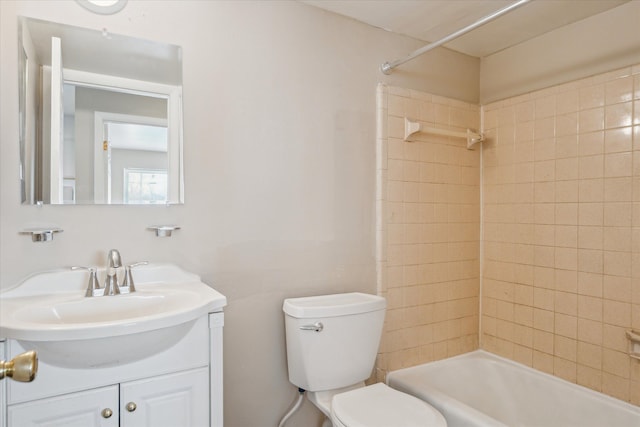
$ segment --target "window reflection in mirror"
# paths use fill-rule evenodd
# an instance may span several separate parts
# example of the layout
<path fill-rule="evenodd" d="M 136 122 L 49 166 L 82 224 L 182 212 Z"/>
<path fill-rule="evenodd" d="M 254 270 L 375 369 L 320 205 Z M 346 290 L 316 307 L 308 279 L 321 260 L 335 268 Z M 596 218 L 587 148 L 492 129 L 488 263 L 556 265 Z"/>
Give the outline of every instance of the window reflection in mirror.
<path fill-rule="evenodd" d="M 110 121 L 104 122 L 105 138 L 106 143 L 103 151 L 108 152 L 108 172 L 106 176 L 108 191 L 107 196 L 110 203 L 139 204 L 155 204 L 167 202 L 167 126 L 162 124 L 154 125 L 140 123 L 156 121 L 140 117 L 132 117 L 126 122 L 120 122 Z"/>
<path fill-rule="evenodd" d="M 138 169 L 124 168 L 124 175 L 123 195 L 125 204 L 149 204 L 166 203 L 167 197 L 167 170 Z"/>
<path fill-rule="evenodd" d="M 23 203 L 31 204 L 41 201 L 46 204 L 153 204 L 182 203 L 182 90 L 181 49 L 175 46 L 28 18 L 20 17 L 19 45 L 24 54 L 20 61 L 20 121 L 21 189 Z"/>

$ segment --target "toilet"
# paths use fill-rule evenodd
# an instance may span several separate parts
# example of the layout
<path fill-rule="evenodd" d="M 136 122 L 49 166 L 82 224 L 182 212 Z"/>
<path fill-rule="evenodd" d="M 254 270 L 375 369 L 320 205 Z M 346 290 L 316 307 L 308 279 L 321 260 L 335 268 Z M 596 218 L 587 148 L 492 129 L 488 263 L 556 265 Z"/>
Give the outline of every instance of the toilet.
<path fill-rule="evenodd" d="M 393 389 L 382 383 L 365 386 L 364 381 L 369 378 L 374 366 L 382 331 L 387 300 L 378 296 L 361 293 L 344 293 L 329 295 L 285 299 L 284 304 L 286 339 L 289 379 L 292 384 L 307 391 L 307 398 L 328 417 L 323 426 L 344 427 L 446 427 L 446 420 L 437 410 L 422 400 Z"/>

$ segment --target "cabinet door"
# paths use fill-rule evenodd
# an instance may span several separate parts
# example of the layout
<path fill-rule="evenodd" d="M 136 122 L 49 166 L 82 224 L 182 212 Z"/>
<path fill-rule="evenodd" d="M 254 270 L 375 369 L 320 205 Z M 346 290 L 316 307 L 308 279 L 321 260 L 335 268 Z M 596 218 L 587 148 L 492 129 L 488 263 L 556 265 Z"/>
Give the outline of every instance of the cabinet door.
<path fill-rule="evenodd" d="M 178 426 L 199 427 L 209 427 L 209 401 L 208 368 L 205 367 L 179 373 L 121 384 L 120 406 L 121 410 L 121 427 L 174 427 Z"/>
<path fill-rule="evenodd" d="M 8 409 L 8 427 L 118 427 L 119 422 L 118 399 L 118 385 L 98 389 L 38 400 L 20 404 L 10 405 Z"/>

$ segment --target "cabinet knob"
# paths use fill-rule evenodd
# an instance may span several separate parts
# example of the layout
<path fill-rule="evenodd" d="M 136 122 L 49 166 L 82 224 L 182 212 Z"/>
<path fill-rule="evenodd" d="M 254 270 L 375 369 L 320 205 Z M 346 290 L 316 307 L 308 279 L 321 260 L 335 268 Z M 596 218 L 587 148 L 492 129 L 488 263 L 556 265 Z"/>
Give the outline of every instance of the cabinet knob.
<path fill-rule="evenodd" d="M 113 411 L 110 408 L 106 408 L 102 410 L 101 414 L 103 418 L 109 418 L 113 415 Z"/>
<path fill-rule="evenodd" d="M 128 402 L 125 407 L 128 412 L 134 412 L 137 408 L 137 407 L 136 403 L 132 402 Z"/>

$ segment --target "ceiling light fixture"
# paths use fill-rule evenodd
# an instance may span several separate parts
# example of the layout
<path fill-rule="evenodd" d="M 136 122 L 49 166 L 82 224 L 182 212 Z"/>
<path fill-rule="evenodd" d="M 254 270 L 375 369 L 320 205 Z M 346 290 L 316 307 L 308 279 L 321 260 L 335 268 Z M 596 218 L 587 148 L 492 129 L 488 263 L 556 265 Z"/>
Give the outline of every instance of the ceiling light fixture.
<path fill-rule="evenodd" d="M 92 12 L 105 15 L 115 14 L 122 10 L 127 4 L 127 0 L 76 0 L 77 3 L 86 9 Z"/>

